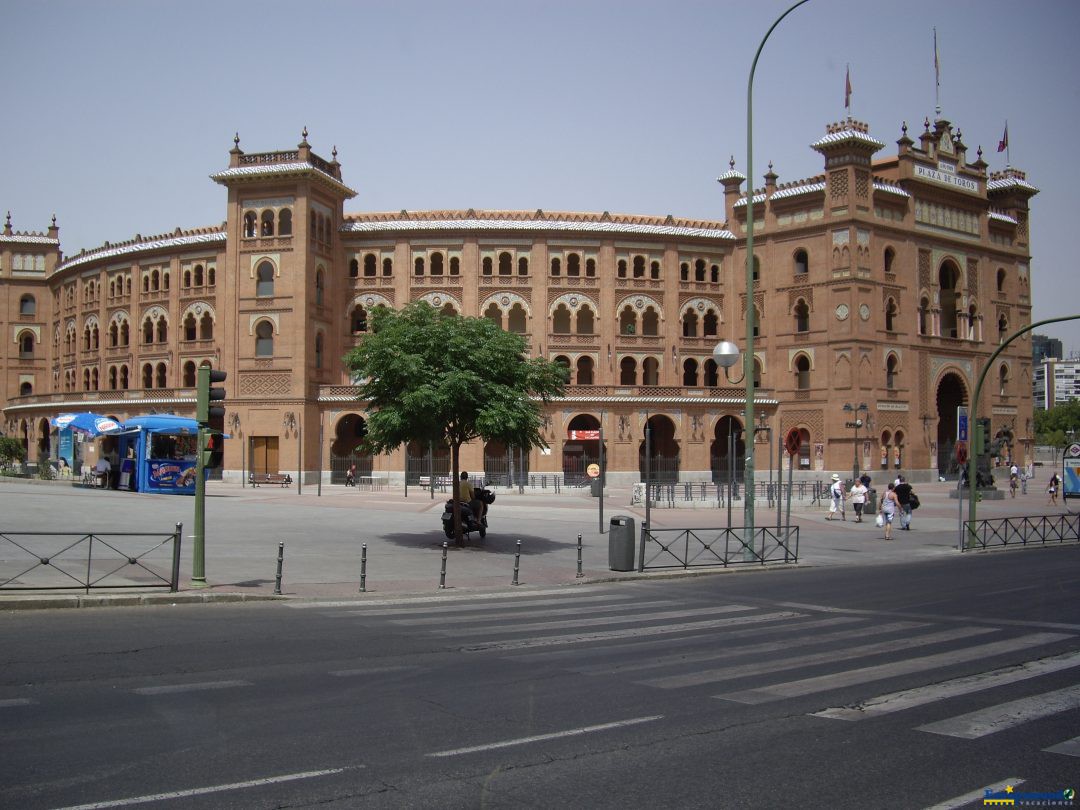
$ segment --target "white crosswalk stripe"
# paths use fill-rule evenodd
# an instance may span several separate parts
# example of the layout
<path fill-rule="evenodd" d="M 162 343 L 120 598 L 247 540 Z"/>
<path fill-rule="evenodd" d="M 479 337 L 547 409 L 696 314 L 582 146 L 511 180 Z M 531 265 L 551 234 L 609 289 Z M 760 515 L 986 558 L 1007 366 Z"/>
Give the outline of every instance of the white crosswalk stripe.
<path fill-rule="evenodd" d="M 530 632 L 540 630 L 565 629 L 574 629 L 584 627 L 657 621 L 698 617 L 710 617 L 719 614 L 750 611 L 750 607 L 738 605 L 720 606 L 676 611 L 636 613 L 632 615 L 580 617 L 571 620 L 555 621 L 544 621 L 515 624 L 504 621 L 490 625 L 471 626 L 468 631 L 470 635 L 504 634 L 509 630 L 520 632 Z M 441 635 L 461 635 L 458 627 L 447 629 L 440 629 L 435 632 Z"/>
<path fill-rule="evenodd" d="M 958 716 L 920 726 L 919 730 L 946 736 L 973 739 L 995 733 L 1034 720 L 1062 712 L 1080 708 L 1080 684 L 1065 688 L 1014 700 Z"/>

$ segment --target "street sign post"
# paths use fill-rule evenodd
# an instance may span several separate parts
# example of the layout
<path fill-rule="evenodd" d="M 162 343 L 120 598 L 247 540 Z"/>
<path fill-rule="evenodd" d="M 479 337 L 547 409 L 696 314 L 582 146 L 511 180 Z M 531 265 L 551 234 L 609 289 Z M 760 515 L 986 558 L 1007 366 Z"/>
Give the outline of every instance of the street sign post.
<path fill-rule="evenodd" d="M 957 441 L 967 442 L 969 440 L 968 413 L 966 406 L 957 406 Z"/>

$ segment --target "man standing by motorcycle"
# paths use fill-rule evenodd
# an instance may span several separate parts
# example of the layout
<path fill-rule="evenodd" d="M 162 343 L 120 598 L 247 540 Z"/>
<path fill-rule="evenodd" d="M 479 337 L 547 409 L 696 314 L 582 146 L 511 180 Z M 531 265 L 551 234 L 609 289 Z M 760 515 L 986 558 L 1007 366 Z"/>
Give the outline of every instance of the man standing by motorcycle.
<path fill-rule="evenodd" d="M 476 497 L 475 491 L 469 480 L 469 475 L 467 471 L 461 471 L 457 494 L 460 501 L 468 504 L 474 515 L 478 523 L 486 525 L 486 504 L 481 500 Z"/>

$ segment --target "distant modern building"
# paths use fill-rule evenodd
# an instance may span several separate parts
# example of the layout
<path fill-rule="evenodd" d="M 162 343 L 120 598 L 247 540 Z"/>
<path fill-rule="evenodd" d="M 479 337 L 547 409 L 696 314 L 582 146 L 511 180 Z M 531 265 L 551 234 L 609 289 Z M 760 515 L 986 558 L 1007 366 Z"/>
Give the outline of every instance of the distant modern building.
<path fill-rule="evenodd" d="M 1045 359 L 1055 359 L 1059 360 L 1063 359 L 1063 345 L 1061 340 L 1035 333 L 1031 335 L 1032 347 L 1032 359 L 1036 365 Z"/>
<path fill-rule="evenodd" d="M 756 410 L 774 436 L 799 436 L 794 475 L 820 481 L 829 471 L 905 472 L 918 481 L 954 470 L 958 406 L 969 406 L 980 371 L 1003 338 L 1031 321 L 1029 201 L 1038 192 L 1015 167 L 991 174 L 980 150 L 973 156 L 948 120 L 927 121 L 913 140 L 904 124 L 890 154 L 864 123 L 847 118 L 808 145 L 822 157 L 822 174 L 780 185 L 771 164 L 754 196 L 755 235 L 752 290 L 746 290 L 746 177 L 732 165 L 722 175 L 717 221 L 597 212 L 457 210 L 348 213 L 345 206 L 357 193 L 344 182 L 336 150 L 329 161 L 315 154 L 305 133 L 297 147 L 255 154 L 242 151 L 237 137 L 226 166 L 210 176 L 223 190 L 223 224 L 131 239 L 64 257 L 55 220 L 45 232 L 15 232 L 9 215 L 0 238 L 0 396 L 6 434 L 22 438 L 32 458 L 57 455 L 59 441 L 49 419 L 64 411 L 92 410 L 120 419 L 153 412 L 194 413 L 196 368 L 205 363 L 228 372 L 224 478 L 237 480 L 248 471 L 301 473 L 304 480 L 342 481 L 348 467 L 398 480 L 429 447 L 412 447 L 375 459 L 361 452 L 366 412 L 341 358 L 366 338 L 371 308 L 424 301 L 449 314 L 486 317 L 527 339 L 530 353 L 564 363 L 571 377 L 565 397 L 545 406 L 543 434 L 549 446 L 514 460 L 530 472 L 577 476 L 597 458 L 602 427 L 611 479 L 638 480 L 649 426 L 651 470 L 669 480 L 714 481 L 752 452 L 762 479 L 776 457 L 765 440 L 745 447 L 741 365 L 728 381 L 712 355 L 720 339 L 744 345 L 748 307 L 757 329 L 751 370 L 758 382 Z M 978 406 L 995 431 L 1010 430 L 1026 457 L 1032 438 L 1032 350 L 1025 336 L 995 358 Z M 506 470 L 514 448 L 478 442 L 462 451 L 466 469 L 490 476 Z"/>
<path fill-rule="evenodd" d="M 1034 369 L 1033 392 L 1034 408 L 1042 410 L 1048 410 L 1056 405 L 1080 398 L 1080 357 L 1073 357 L 1067 360 L 1048 359 L 1037 364 Z"/>

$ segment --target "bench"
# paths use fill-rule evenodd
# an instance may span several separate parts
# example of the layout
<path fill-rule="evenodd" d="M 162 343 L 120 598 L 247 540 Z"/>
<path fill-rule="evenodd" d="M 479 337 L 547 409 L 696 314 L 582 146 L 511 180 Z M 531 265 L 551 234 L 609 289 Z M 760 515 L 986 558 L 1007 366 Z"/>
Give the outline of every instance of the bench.
<path fill-rule="evenodd" d="M 258 487 L 262 484 L 266 484 L 270 485 L 277 484 L 284 488 L 291 485 L 293 482 L 291 475 L 284 473 L 250 473 L 248 479 L 249 483 L 254 487 Z"/>

